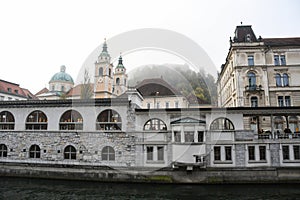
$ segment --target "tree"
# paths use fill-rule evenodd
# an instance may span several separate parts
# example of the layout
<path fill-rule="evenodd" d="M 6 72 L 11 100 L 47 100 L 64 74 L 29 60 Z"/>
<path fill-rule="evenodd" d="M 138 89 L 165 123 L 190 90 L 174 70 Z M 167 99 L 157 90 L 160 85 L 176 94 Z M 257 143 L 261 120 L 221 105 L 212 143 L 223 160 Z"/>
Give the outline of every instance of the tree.
<path fill-rule="evenodd" d="M 90 80 L 89 74 L 86 68 L 84 72 L 84 77 L 83 84 L 81 84 L 80 97 L 82 99 L 88 99 L 92 98 L 93 94 L 93 90 L 90 82 Z"/>

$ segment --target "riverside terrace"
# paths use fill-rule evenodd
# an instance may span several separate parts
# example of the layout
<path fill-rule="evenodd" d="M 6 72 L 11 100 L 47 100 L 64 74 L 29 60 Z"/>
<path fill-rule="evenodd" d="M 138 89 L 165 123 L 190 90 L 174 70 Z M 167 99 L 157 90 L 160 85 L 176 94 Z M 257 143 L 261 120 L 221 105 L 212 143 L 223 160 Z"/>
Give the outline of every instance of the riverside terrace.
<path fill-rule="evenodd" d="M 300 107 L 266 107 L 250 108 L 246 107 L 234 108 L 209 108 L 157 109 L 140 109 L 137 102 L 126 97 L 111 99 L 70 100 L 14 101 L 0 102 L 0 163 L 23 163 L 55 165 L 74 165 L 108 166 L 113 168 L 140 169 L 167 168 L 171 169 L 183 168 L 188 171 L 192 171 L 198 168 L 251 168 L 260 167 L 264 168 L 273 167 L 300 167 L 300 155 L 299 120 Z"/>

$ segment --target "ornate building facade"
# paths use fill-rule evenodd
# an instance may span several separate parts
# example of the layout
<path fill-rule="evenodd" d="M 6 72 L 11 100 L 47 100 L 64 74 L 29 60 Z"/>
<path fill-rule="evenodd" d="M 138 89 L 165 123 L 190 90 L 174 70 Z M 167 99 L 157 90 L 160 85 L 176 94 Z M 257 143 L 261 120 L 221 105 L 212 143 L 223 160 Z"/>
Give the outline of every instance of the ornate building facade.
<path fill-rule="evenodd" d="M 263 38 L 260 36 L 257 38 L 251 26 L 242 25 L 236 27 L 235 36 L 230 41 L 230 47 L 225 64 L 222 65 L 218 80 L 218 103 L 220 107 L 246 107 L 269 106 L 277 106 L 281 107 L 288 106 L 300 106 L 300 91 L 299 71 L 300 63 L 300 38 Z"/>

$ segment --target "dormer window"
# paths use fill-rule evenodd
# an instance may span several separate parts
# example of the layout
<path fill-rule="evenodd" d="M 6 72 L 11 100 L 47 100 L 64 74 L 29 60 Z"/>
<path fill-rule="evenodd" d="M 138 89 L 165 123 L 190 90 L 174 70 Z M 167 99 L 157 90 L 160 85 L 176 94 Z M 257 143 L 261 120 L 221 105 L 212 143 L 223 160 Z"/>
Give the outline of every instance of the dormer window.
<path fill-rule="evenodd" d="M 18 94 L 18 90 L 15 90 L 15 93 Z"/>
<path fill-rule="evenodd" d="M 246 37 L 246 42 L 251 42 L 251 38 L 250 34 L 247 34 Z"/>
<path fill-rule="evenodd" d="M 7 88 L 8 93 L 9 92 L 12 92 L 12 89 L 11 88 Z"/>

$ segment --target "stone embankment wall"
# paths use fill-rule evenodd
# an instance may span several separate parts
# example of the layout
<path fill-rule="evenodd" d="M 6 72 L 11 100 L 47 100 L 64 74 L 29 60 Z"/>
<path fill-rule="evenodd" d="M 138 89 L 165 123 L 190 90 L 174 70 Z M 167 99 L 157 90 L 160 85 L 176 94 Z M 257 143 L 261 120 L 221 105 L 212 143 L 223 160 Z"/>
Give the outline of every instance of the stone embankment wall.
<path fill-rule="evenodd" d="M 85 165 L 72 165 L 60 164 L 52 165 L 46 164 L 4 163 L 0 163 L 0 176 L 42 178 L 53 179 L 76 180 L 98 181 L 119 182 L 137 182 L 172 183 L 181 183 L 204 184 L 216 184 L 239 183 L 300 183 L 300 168 L 252 168 L 254 169 L 236 168 L 217 169 L 208 168 L 199 170 L 191 171 L 167 169 L 152 171 L 146 168 L 139 168 L 133 169 L 123 168 L 113 169 L 109 167 Z"/>

